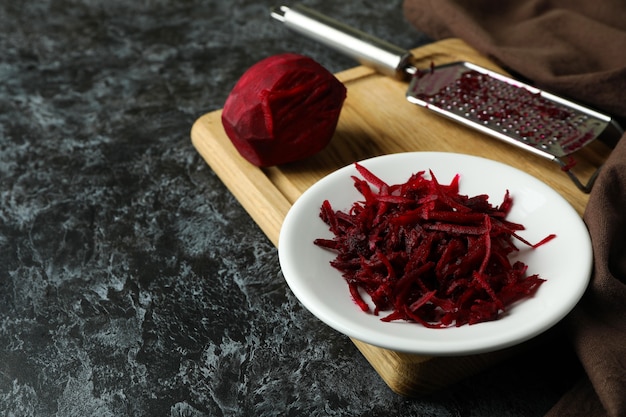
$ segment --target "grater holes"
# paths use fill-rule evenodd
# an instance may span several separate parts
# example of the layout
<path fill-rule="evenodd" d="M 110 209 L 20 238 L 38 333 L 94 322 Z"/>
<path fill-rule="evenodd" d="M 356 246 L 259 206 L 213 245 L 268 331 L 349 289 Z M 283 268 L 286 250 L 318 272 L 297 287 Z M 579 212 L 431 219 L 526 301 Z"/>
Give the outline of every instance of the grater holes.
<path fill-rule="evenodd" d="M 466 70 L 452 84 L 442 88 L 433 94 L 417 94 L 417 97 L 434 106 L 497 132 L 535 147 L 550 148 L 558 154 L 563 154 L 566 147 L 583 146 L 590 138 L 590 119 L 588 115 L 547 99 L 539 94 L 473 70 Z"/>

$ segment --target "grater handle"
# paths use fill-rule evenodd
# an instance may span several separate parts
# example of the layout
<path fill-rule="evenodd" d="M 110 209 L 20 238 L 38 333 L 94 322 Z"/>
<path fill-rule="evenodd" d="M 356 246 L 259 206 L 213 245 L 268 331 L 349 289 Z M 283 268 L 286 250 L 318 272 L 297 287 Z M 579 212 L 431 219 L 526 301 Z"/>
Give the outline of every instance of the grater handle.
<path fill-rule="evenodd" d="M 292 7 L 284 6 L 273 7 L 270 15 L 277 20 L 282 22 L 289 28 L 323 44 L 354 59 L 363 65 L 372 68 L 385 75 L 400 79 L 416 72 L 411 62 L 413 57 L 410 52 L 385 41 L 351 27 L 313 10 L 301 5 L 296 5 Z"/>

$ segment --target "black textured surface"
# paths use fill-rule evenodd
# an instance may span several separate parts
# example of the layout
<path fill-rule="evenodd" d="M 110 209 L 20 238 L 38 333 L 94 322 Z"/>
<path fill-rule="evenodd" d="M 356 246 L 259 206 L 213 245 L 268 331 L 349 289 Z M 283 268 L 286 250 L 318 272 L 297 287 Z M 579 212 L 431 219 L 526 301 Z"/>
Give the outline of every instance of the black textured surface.
<path fill-rule="evenodd" d="M 268 17 L 269 4 L 253 1 L 150 0 L 146 1 L 44 0 L 0 3 L 0 414 L 7 416 L 270 416 L 274 415 L 331 416 L 381 415 L 450 416 L 541 416 L 568 385 L 553 351 L 537 365 L 534 351 L 433 396 L 407 400 L 391 392 L 347 338 L 326 327 L 302 308 L 283 281 L 275 249 L 192 147 L 189 132 L 195 118 L 221 107 L 229 91 L 246 68 L 266 56 L 287 51 L 306 53 L 334 72 L 355 65 L 350 60 L 291 33 Z M 399 1 L 383 2 L 360 1 L 339 3 L 321 0 L 304 3 L 404 47 L 414 47 L 429 41 L 403 21 Z"/>

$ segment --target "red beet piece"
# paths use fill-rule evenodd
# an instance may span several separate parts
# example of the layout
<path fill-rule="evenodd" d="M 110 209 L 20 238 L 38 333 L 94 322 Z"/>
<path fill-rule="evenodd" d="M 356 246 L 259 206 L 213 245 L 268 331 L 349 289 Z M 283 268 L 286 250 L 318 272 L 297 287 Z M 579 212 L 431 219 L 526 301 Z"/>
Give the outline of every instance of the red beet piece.
<path fill-rule="evenodd" d="M 272 56 L 257 63 L 247 70 L 233 88 L 225 103 L 222 115 L 222 123 L 226 133 L 235 147 L 243 157 L 255 166 L 272 166 L 300 160 L 313 155 L 322 150 L 330 141 L 335 131 L 342 106 L 346 96 L 346 88 L 336 77 L 313 59 L 301 55 L 288 53 Z"/>
<path fill-rule="evenodd" d="M 355 187 L 365 200 L 355 202 L 347 212 L 335 211 L 327 200 L 322 203 L 320 216 L 335 236 L 331 239 L 316 239 L 313 243 L 338 253 L 331 265 L 340 271 L 348 284 L 352 298 L 363 311 L 368 312 L 369 307 L 362 297 L 362 291 L 370 296 L 375 307 L 373 312 L 390 311 L 382 321 L 405 320 L 436 328 L 478 323 L 499 318 L 512 303 L 533 295 L 544 280 L 537 275 L 526 276 L 527 266 L 520 262 L 510 263 L 509 255 L 518 250 L 514 243 L 514 239 L 534 249 L 553 239 L 556 235 L 549 235 L 536 244 L 529 243 L 517 234 L 524 226 L 505 220 L 514 202 L 507 191 L 500 206 L 490 205 L 487 194 L 470 197 L 459 193 L 459 175 L 448 185 L 440 184 L 431 171 L 429 180 L 423 171 L 413 175 L 403 184 L 389 185 L 361 165 L 356 164 L 357 171 L 364 178 L 353 177 Z"/>

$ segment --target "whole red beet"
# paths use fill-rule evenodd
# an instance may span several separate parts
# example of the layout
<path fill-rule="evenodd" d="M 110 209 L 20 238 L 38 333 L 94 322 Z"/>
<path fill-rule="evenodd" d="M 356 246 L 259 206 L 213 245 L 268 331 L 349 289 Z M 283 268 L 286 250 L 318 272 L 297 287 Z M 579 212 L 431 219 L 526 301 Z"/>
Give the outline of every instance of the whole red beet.
<path fill-rule="evenodd" d="M 310 156 L 322 150 L 330 141 L 334 133 L 342 106 L 346 96 L 346 88 L 337 78 L 322 66 L 309 57 L 289 53 L 272 56 L 257 63 L 247 70 L 233 88 L 225 103 L 222 115 L 222 122 L 226 133 L 240 154 L 251 163 L 257 166 L 271 166 L 296 161 Z"/>

